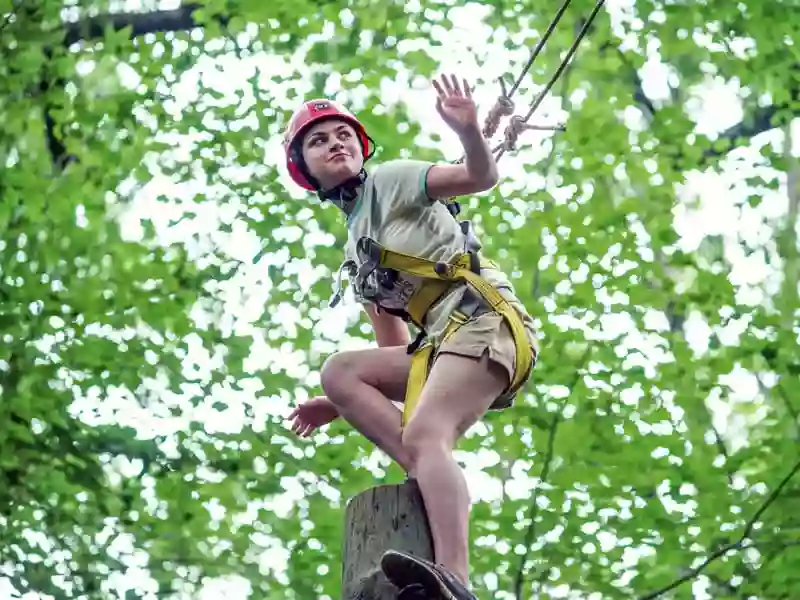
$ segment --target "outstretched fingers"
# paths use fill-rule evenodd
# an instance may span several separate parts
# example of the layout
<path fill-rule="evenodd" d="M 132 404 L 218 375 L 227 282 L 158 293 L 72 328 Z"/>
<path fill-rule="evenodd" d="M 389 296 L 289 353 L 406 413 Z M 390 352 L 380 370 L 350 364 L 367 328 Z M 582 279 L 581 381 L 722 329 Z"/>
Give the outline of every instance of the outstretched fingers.
<path fill-rule="evenodd" d="M 433 79 L 432 84 L 434 88 L 437 93 L 438 97 L 439 100 L 443 100 L 446 96 L 446 94 L 441 84 L 435 79 Z"/>
<path fill-rule="evenodd" d="M 440 78 L 441 81 L 434 79 L 432 84 L 438 96 L 438 101 L 443 101 L 450 97 L 459 97 L 472 98 L 471 87 L 465 77 L 460 80 L 453 74 L 448 76 L 444 74 Z"/>
<path fill-rule="evenodd" d="M 466 78 L 463 78 L 464 95 L 468 98 L 472 98 L 471 88 Z"/>
<path fill-rule="evenodd" d="M 450 95 L 459 96 L 463 95 L 461 93 L 460 86 L 458 80 L 455 76 L 451 74 L 450 79 L 445 75 L 442 76 L 442 79 L 449 94 Z"/>

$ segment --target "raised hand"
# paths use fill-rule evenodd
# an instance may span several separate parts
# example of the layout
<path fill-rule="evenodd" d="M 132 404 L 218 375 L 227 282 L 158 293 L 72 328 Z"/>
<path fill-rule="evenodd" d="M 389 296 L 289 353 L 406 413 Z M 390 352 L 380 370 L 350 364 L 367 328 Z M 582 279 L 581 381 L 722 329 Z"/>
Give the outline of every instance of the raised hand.
<path fill-rule="evenodd" d="M 441 82 L 433 80 L 433 86 L 437 93 L 437 99 L 436 108 L 445 123 L 460 136 L 480 132 L 477 114 L 477 108 L 472 96 L 468 82 L 464 78 L 461 84 L 453 74 L 449 78 L 445 75 L 441 75 Z"/>

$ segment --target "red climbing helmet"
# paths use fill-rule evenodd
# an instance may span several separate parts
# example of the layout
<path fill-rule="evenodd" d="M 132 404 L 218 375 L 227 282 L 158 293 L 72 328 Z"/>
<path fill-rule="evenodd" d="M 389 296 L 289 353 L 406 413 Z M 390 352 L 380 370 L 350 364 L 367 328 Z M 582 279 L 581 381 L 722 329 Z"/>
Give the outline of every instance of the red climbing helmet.
<path fill-rule="evenodd" d="M 353 114 L 342 105 L 334 101 L 326 99 L 315 99 L 307 101 L 292 115 L 284 137 L 284 145 L 288 171 L 293 180 L 299 185 L 307 190 L 314 191 L 315 187 L 311 184 L 303 173 L 304 169 L 298 163 L 298 159 L 302 160 L 296 153 L 295 144 L 309 127 L 315 123 L 325 119 L 336 118 L 346 121 L 355 129 L 362 147 L 365 162 L 371 156 L 374 146 L 363 125 Z"/>

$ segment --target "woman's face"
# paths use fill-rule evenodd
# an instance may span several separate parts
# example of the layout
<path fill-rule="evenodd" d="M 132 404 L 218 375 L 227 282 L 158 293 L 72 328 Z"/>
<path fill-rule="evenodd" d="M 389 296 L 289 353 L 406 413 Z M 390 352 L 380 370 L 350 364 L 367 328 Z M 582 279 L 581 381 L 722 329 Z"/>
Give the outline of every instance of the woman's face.
<path fill-rule="evenodd" d="M 324 190 L 330 189 L 350 178 L 356 176 L 361 171 L 363 164 L 363 151 L 355 130 L 352 126 L 344 121 L 336 119 L 331 119 L 314 124 L 304 136 L 302 150 L 303 157 L 310 174 L 317 180 Z"/>

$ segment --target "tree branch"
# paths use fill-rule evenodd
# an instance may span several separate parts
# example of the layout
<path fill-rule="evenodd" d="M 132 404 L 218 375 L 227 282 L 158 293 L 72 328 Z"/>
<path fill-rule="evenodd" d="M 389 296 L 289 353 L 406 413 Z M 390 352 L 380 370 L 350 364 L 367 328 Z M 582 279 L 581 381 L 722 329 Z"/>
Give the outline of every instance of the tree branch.
<path fill-rule="evenodd" d="M 540 486 L 546 483 L 549 476 L 550 469 L 554 455 L 554 443 L 557 429 L 560 422 L 560 417 L 569 395 L 561 403 L 557 412 L 553 418 L 549 431 L 546 454 L 540 477 L 540 481 L 531 500 L 529 516 L 530 521 L 525 535 L 523 544 L 525 551 L 520 558 L 520 563 L 515 584 L 515 598 L 518 600 L 523 600 L 523 588 L 525 581 L 525 564 L 530 554 L 531 547 L 535 538 L 536 524 L 536 519 L 538 515 L 538 491 Z"/>
<path fill-rule="evenodd" d="M 782 402 L 792 420 L 795 432 L 795 439 L 800 441 L 800 414 L 789 398 L 780 379 L 774 387 L 778 397 Z M 764 383 L 760 374 L 756 374 L 756 379 L 760 392 L 766 397 L 770 397 L 772 392 Z M 766 359 L 770 368 L 777 371 L 774 359 Z"/>
<path fill-rule="evenodd" d="M 794 427 L 796 433 L 795 437 L 800 440 L 800 415 L 788 395 L 780 380 L 776 386 L 779 398 L 781 399 L 787 411 L 792 418 Z"/>
<path fill-rule="evenodd" d="M 648 116 L 648 120 L 652 120 L 655 116 L 657 111 L 652 102 L 643 90 L 643 83 L 636 69 L 631 63 L 623 51 L 617 45 L 614 49 L 628 71 L 633 89 L 633 100 Z"/>
<path fill-rule="evenodd" d="M 197 27 L 193 14 L 203 6 L 193 3 L 186 3 L 172 10 L 145 12 L 127 12 L 103 14 L 67 25 L 64 40 L 64 45 L 68 46 L 82 40 L 103 37 L 106 28 L 117 30 L 131 27 L 131 38 L 151 33 L 170 32 L 187 30 Z M 221 24 L 227 24 L 229 18 L 221 16 L 217 18 Z"/>
<path fill-rule="evenodd" d="M 711 421 L 711 416 L 709 413 L 709 426 L 715 437 L 715 444 L 725 460 L 725 468 L 728 484 L 733 487 L 733 473 L 730 468 L 730 458 L 731 458 L 724 441 L 721 435 Z"/>
<path fill-rule="evenodd" d="M 535 538 L 536 524 L 536 519 L 538 515 L 538 491 L 540 486 L 547 482 L 554 454 L 554 444 L 557 430 L 565 406 L 571 394 L 563 398 L 558 410 L 555 414 L 549 429 L 547 448 L 544 462 L 540 476 L 540 481 L 531 501 L 529 517 L 530 521 L 523 542 L 525 551 L 521 557 L 515 584 L 515 599 L 523 600 L 523 589 L 525 581 L 525 564 L 530 554 L 532 544 Z M 582 356 L 569 387 L 571 391 L 575 387 L 582 376 L 582 368 L 589 356 L 591 351 L 590 345 Z"/>
<path fill-rule="evenodd" d="M 45 102 L 43 109 L 46 145 L 50 154 L 53 167 L 56 174 L 60 173 L 70 164 L 78 161 L 77 157 L 67 153 L 67 149 L 62 141 L 64 130 L 61 125 L 54 120 L 52 111 L 53 107 L 52 102 Z M 45 94 L 50 88 L 56 88 L 63 92 L 67 82 L 62 76 L 52 80 L 46 71 L 42 76 L 39 87 L 40 93 Z M 52 53 L 47 49 L 45 53 L 48 59 L 52 59 Z"/>
<path fill-rule="evenodd" d="M 715 551 L 698 566 L 692 569 L 685 575 L 660 589 L 639 598 L 639 600 L 653 600 L 695 578 L 714 561 L 733 551 L 742 550 L 751 546 L 745 543 L 756 523 L 766 510 L 774 503 L 791 480 L 800 469 L 800 462 L 799 460 L 750 519 L 747 523 L 741 536 L 737 541 L 726 545 Z"/>
<path fill-rule="evenodd" d="M 749 140 L 758 135 L 779 126 L 779 124 L 775 122 L 775 118 L 782 108 L 774 105 L 769 106 L 756 108 L 752 113 L 746 114 L 740 123 L 722 132 L 719 136 L 718 140 L 727 140 L 732 148 L 717 149 L 713 147 L 704 151 L 703 156 L 704 159 L 719 157 L 737 145 L 736 141 Z"/>
<path fill-rule="evenodd" d="M 728 144 L 716 144 L 704 151 L 702 156 L 704 160 L 720 157 L 737 145 L 737 141 L 748 140 L 760 134 L 779 126 L 776 122 L 776 116 L 786 107 L 773 105 L 758 107 L 744 117 L 741 122 L 724 131 L 719 135 L 718 140 L 728 140 Z M 601 55 L 605 52 L 613 49 L 628 72 L 628 78 L 633 91 L 632 96 L 635 104 L 645 115 L 648 121 L 652 122 L 656 116 L 657 110 L 652 102 L 643 90 L 643 85 L 636 68 L 620 48 L 609 42 L 603 45 L 599 51 Z M 790 90 L 790 97 L 797 97 L 799 90 Z M 676 90 L 672 89 L 673 100 L 676 96 Z M 794 69 L 800 68 L 797 64 Z M 795 115 L 800 113 L 795 111 Z"/>
<path fill-rule="evenodd" d="M 0 25 L 0 34 L 10 24 L 15 17 L 25 0 L 20 0 L 15 4 L 13 4 L 9 13 L 7 13 L 4 19 Z"/>
<path fill-rule="evenodd" d="M 797 289 L 798 279 L 800 279 L 800 253 L 798 252 L 796 227 L 800 213 L 800 162 L 792 153 L 793 141 L 791 124 L 787 122 L 784 127 L 783 155 L 787 163 L 786 171 L 787 183 L 788 210 L 785 228 L 780 237 L 779 247 L 784 263 L 784 275 L 781 295 L 783 318 L 783 328 L 787 331 L 792 331 L 794 324 L 794 313 L 799 301 Z"/>

